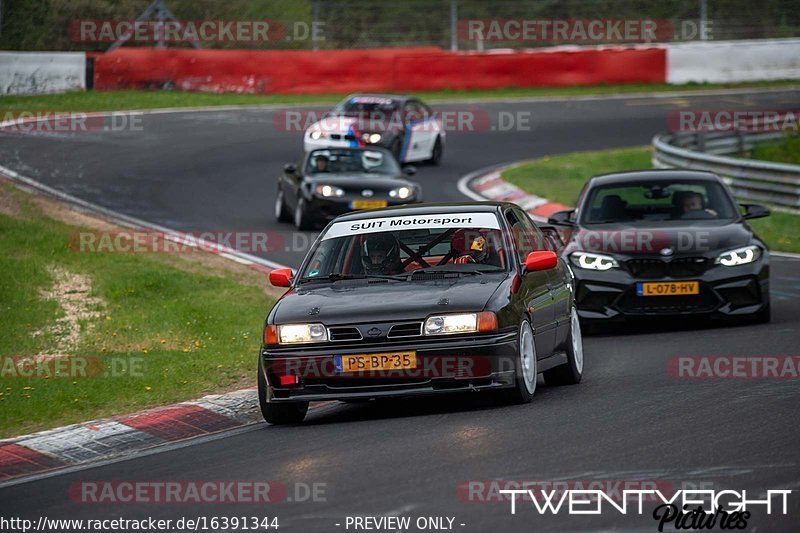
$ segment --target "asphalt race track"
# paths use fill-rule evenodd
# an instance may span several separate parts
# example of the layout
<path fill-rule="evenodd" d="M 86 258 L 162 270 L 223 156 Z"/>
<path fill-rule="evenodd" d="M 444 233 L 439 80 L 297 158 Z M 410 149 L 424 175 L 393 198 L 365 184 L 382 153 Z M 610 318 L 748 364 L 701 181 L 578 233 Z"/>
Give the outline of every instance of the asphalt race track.
<path fill-rule="evenodd" d="M 0 489 L 1 508 L 23 517 L 115 518 L 203 516 L 276 516 L 286 531 L 345 531 L 346 515 L 437 516 L 453 516 L 456 531 L 544 531 L 603 530 L 656 531 L 657 523 L 648 515 L 605 512 L 599 516 L 540 516 L 529 503 L 520 502 L 514 516 L 507 501 L 483 502 L 458 489 L 464 482 L 494 480 L 565 481 L 644 482 L 675 488 L 747 489 L 754 498 L 770 488 L 800 490 L 800 392 L 798 379 L 700 379 L 673 376 L 667 363 L 675 356 L 798 356 L 800 303 L 800 260 L 772 257 L 773 321 L 767 325 L 722 326 L 692 323 L 657 324 L 652 328 L 616 331 L 585 338 L 585 382 L 575 387 L 540 387 L 531 405 L 507 407 L 490 396 L 468 395 L 437 399 L 329 405 L 309 412 L 306 423 L 297 427 L 256 426 L 186 446 L 167 447 L 161 452 Z M 228 111 L 180 112 L 144 115 L 142 132 L 0 136 L 0 165 L 84 199 L 151 222 L 186 231 L 280 231 L 287 246 L 267 255 L 270 259 L 296 267 L 305 250 L 289 246 L 292 226 L 275 224 L 273 217 L 274 182 L 284 163 L 300 156 L 301 134 L 279 131 L 272 108 Z M 677 109 L 798 109 L 800 91 L 779 91 L 696 96 L 642 97 L 439 105 L 436 109 L 479 108 L 494 117 L 499 111 L 530 113 L 531 131 L 450 132 L 441 167 L 418 167 L 426 201 L 462 200 L 455 183 L 467 173 L 499 163 L 571 151 L 648 144 L 653 134 L 666 129 L 666 114 Z M 290 501 L 269 505 L 149 504 L 77 504 L 68 497 L 68 488 L 85 480 L 265 480 L 286 483 L 291 500 L 304 499 L 294 484 L 324 487 L 316 501 Z M 755 511 L 747 529 L 762 531 L 797 531 L 800 500 L 794 493 L 788 516 Z"/>

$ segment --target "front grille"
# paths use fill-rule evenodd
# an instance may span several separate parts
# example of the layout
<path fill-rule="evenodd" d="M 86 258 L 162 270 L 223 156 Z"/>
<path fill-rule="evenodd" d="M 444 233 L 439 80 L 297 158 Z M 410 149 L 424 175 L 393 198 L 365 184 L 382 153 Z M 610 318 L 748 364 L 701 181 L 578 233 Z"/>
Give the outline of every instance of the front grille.
<path fill-rule="evenodd" d="M 387 336 L 390 338 L 400 338 L 421 336 L 422 332 L 422 322 L 412 322 L 414 323 L 396 324 L 391 327 Z"/>
<path fill-rule="evenodd" d="M 692 277 L 701 275 L 706 271 L 708 262 L 706 258 L 698 257 L 692 257 L 688 258 L 678 258 L 667 260 L 654 258 L 632 259 L 625 262 L 626 267 L 632 276 L 641 279 L 679 278 Z"/>
<path fill-rule="evenodd" d="M 330 341 L 357 341 L 362 340 L 362 336 L 357 327 L 344 326 L 342 327 L 332 327 L 328 329 Z"/>

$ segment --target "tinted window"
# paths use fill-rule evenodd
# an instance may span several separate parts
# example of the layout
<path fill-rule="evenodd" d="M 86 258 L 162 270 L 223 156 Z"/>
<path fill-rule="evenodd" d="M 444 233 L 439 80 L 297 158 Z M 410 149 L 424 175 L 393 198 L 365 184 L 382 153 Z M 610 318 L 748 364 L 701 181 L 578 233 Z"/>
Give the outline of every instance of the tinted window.
<path fill-rule="evenodd" d="M 702 180 L 686 181 L 663 180 L 632 183 L 602 185 L 591 189 L 582 211 L 582 221 L 589 224 L 596 223 L 631 222 L 645 220 L 661 221 L 674 220 L 731 219 L 737 215 L 735 208 L 719 182 Z"/>

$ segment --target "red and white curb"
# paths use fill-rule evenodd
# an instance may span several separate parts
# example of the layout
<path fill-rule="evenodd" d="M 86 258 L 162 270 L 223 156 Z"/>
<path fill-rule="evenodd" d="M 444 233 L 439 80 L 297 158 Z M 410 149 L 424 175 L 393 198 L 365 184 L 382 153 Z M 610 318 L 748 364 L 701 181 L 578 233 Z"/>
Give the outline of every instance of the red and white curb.
<path fill-rule="evenodd" d="M 137 413 L 61 427 L 41 432 L 0 441 L 0 485 L 9 480 L 44 472 L 49 470 L 111 459 L 132 454 L 164 444 L 203 436 L 261 422 L 256 389 L 244 389 L 226 394 L 206 396 L 198 400 L 145 410 Z"/>
<path fill-rule="evenodd" d="M 481 201 L 499 201 L 515 203 L 524 209 L 535 221 L 546 221 L 551 214 L 560 211 L 572 208 L 529 193 L 506 181 L 502 177 L 502 172 L 514 164 L 510 164 L 476 172 L 463 177 L 458 184 L 459 191 L 471 198 Z"/>

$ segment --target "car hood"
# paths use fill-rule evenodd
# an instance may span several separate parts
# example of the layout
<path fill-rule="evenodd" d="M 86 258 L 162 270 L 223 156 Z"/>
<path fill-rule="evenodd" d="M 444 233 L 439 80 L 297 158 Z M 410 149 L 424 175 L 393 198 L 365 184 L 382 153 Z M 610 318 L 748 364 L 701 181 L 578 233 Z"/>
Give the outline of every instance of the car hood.
<path fill-rule="evenodd" d="M 754 238 L 754 234 L 748 225 L 739 221 L 721 220 L 701 220 L 688 222 L 665 221 L 645 225 L 640 222 L 633 224 L 600 224 L 581 227 L 573 233 L 565 249 L 565 253 L 576 251 L 588 251 L 633 257 L 643 255 L 696 256 L 711 256 L 726 250 L 750 244 Z"/>
<path fill-rule="evenodd" d="M 498 274 L 488 274 L 430 281 L 386 282 L 368 283 L 364 280 L 342 281 L 334 283 L 306 284 L 288 292 L 274 307 L 270 317 L 271 323 L 323 322 L 326 326 L 369 322 L 420 320 L 433 313 L 476 312 L 483 310 L 492 295 L 508 273 Z"/>
<path fill-rule="evenodd" d="M 400 177 L 387 175 L 378 176 L 374 174 L 358 174 L 320 173 L 305 176 L 304 180 L 315 185 L 320 184 L 328 184 L 342 187 L 347 186 L 381 189 L 392 189 L 404 186 L 414 187 L 414 183 Z"/>
<path fill-rule="evenodd" d="M 355 129 L 361 132 L 380 133 L 390 131 L 397 131 L 400 126 L 396 119 L 389 118 L 372 120 L 368 117 L 362 117 L 338 115 L 331 115 L 321 119 L 308 127 L 307 132 L 318 131 L 322 131 L 326 133 L 336 133 L 341 134 L 356 133 Z"/>

